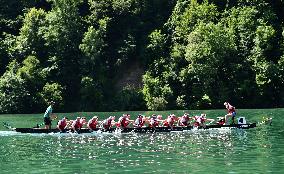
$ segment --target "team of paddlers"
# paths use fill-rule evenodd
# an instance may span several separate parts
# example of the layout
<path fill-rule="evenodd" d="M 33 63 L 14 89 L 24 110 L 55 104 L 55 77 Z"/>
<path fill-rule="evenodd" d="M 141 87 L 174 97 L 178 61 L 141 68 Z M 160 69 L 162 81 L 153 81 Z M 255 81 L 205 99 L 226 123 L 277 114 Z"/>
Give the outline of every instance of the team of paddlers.
<path fill-rule="evenodd" d="M 206 122 L 209 121 L 211 123 L 215 120 L 213 119 L 206 118 L 206 114 L 202 114 L 198 116 L 194 116 L 190 117 L 186 112 L 183 116 L 179 117 L 173 114 L 169 115 L 166 119 L 162 119 L 162 115 L 158 115 L 154 114 L 148 117 L 143 115 L 139 114 L 135 120 L 131 120 L 130 114 L 124 114 L 120 117 L 119 117 L 118 121 L 115 121 L 116 116 L 110 116 L 100 122 L 98 116 L 93 117 L 87 121 L 85 117 L 77 117 L 77 119 L 68 121 L 68 118 L 66 117 L 63 118 L 58 122 L 57 127 L 60 131 L 65 131 L 63 130 L 69 129 L 73 131 L 77 131 L 84 127 L 84 124 L 90 131 L 95 130 L 99 128 L 106 130 L 110 129 L 110 128 L 114 127 L 122 129 L 128 128 L 132 124 L 134 128 L 138 128 L 149 127 L 153 128 L 160 127 L 168 127 L 172 128 L 176 126 L 184 127 L 189 126 L 193 126 L 197 127 L 202 126 L 206 126 Z M 220 119 L 216 124 L 225 124 L 224 119 Z"/>
<path fill-rule="evenodd" d="M 201 126 L 206 127 L 206 122 L 210 121 L 211 124 L 215 120 L 213 119 L 206 118 L 206 114 L 191 116 L 187 113 L 186 113 L 179 117 L 173 114 L 168 115 L 166 118 L 163 118 L 162 115 L 158 115 L 154 114 L 148 117 L 140 114 L 134 119 L 136 120 L 131 120 L 130 114 L 124 114 L 120 117 L 119 117 L 118 121 L 115 121 L 116 116 L 109 116 L 108 118 L 99 121 L 99 117 L 97 116 L 92 117 L 88 122 L 85 117 L 78 117 L 74 120 L 69 120 L 65 117 L 58 121 L 57 128 L 61 131 L 68 129 L 73 131 L 77 131 L 86 126 L 90 131 L 95 130 L 99 128 L 106 130 L 114 127 L 122 129 L 128 128 L 132 124 L 134 128 L 138 128 L 149 127 L 153 128 L 160 127 L 168 127 L 172 128 L 176 126 L 182 127 L 193 126 L 197 127 Z M 232 119 L 232 123 L 235 124 L 235 119 L 236 113 L 235 108 L 227 102 L 224 103 L 228 113 L 225 117 L 219 118 L 216 123 L 221 125 L 228 124 L 230 116 Z M 51 124 L 51 120 L 49 116 L 52 112 L 52 104 L 48 107 L 44 117 L 44 121 L 47 129 L 49 129 Z"/>

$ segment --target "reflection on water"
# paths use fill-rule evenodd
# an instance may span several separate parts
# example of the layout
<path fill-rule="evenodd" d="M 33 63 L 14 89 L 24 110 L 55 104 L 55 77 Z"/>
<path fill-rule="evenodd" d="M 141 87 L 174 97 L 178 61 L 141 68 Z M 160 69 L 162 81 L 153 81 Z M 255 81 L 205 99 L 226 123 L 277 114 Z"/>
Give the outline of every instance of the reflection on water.
<path fill-rule="evenodd" d="M 200 172 L 204 173 L 210 171 L 210 173 L 271 173 L 283 172 L 284 168 L 283 132 L 276 131 L 271 129 L 236 130 L 226 129 L 220 129 L 218 130 L 203 130 L 183 132 L 139 134 L 135 133 L 121 134 L 86 134 L 82 135 L 72 134 L 23 134 L 4 131 L 0 132 L 0 153 L 1 173 L 8 173 L 12 172 L 17 173 L 120 173 L 124 172 L 149 173 L 196 173 Z"/>

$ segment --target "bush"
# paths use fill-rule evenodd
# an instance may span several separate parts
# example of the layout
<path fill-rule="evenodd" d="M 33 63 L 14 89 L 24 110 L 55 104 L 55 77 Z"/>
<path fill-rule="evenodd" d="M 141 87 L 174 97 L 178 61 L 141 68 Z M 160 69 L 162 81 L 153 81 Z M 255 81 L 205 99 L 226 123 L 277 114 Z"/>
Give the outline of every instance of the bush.
<path fill-rule="evenodd" d="M 115 98 L 115 101 L 114 106 L 116 110 L 143 110 L 146 108 L 145 103 L 145 102 L 143 99 L 143 95 L 141 90 L 142 89 L 136 88 L 133 86 L 126 86 L 119 92 L 117 94 Z"/>

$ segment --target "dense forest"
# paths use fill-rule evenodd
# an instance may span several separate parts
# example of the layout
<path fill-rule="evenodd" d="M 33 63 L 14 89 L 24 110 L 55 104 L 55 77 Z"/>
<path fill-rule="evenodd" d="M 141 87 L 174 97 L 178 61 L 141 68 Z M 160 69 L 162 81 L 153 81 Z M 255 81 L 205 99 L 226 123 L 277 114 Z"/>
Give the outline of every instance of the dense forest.
<path fill-rule="evenodd" d="M 284 107 L 284 1 L 279 0 L 123 0 L 1 0 L 0 17 L 0 113 L 32 113 L 43 112 L 48 102 L 52 100 L 56 102 L 55 110 L 59 112 L 90 111 L 143 110 L 192 109 L 222 108 L 224 101 L 229 101 L 238 108 Z"/>

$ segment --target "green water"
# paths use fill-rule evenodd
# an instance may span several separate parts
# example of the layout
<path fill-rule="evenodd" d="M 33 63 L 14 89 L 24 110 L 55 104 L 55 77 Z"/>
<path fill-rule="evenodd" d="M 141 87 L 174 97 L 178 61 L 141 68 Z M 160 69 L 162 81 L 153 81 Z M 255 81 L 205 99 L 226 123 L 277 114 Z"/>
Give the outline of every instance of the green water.
<path fill-rule="evenodd" d="M 204 130 L 175 133 L 135 134 L 134 133 L 124 134 L 88 134 L 84 135 L 64 134 L 22 134 L 9 131 L 5 131 L 3 127 L 0 127 L 0 173 L 115 173 L 280 173 L 284 173 L 284 134 L 282 116 L 284 113 L 284 109 L 269 109 L 265 110 L 238 110 L 238 114 L 244 116 L 251 122 L 259 121 L 264 116 L 269 117 L 273 117 L 273 126 L 264 126 L 253 129 L 245 130 Z M 42 121 L 41 115 L 0 115 L 0 121 L 8 121 L 12 124 L 18 127 L 24 127 L 31 126 Z M 79 115 L 83 115 L 89 117 L 95 114 L 105 118 L 108 113 L 74 113 L 72 114 L 59 114 L 59 116 L 68 115 L 72 117 Z M 224 110 L 214 110 L 210 111 L 203 111 L 209 116 L 216 117 L 224 114 Z M 180 114 L 184 111 L 169 111 L 160 113 L 165 114 L 171 113 Z M 190 111 L 194 114 L 200 113 L 201 111 Z M 136 115 L 138 112 L 129 112 Z M 150 113 L 139 112 L 143 114 L 152 114 Z"/>

